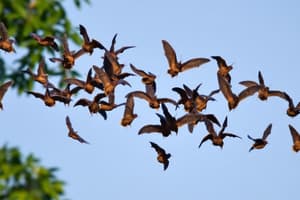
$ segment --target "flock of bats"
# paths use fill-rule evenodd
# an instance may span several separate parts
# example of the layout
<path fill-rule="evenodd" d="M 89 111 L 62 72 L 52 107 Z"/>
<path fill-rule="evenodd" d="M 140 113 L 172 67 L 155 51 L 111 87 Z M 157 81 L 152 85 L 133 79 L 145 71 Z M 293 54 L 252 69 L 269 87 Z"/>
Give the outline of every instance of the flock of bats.
<path fill-rule="evenodd" d="M 29 68 L 21 72 L 31 75 L 29 76 L 45 88 L 45 93 L 40 93 L 33 91 L 27 91 L 27 93 L 42 100 L 46 106 L 53 107 L 57 101 L 69 105 L 72 96 L 82 90 L 92 95 L 96 88 L 99 92 L 91 99 L 81 98 L 73 106 L 86 106 L 91 114 L 98 113 L 105 119 L 107 119 L 107 112 L 124 105 L 124 113 L 120 124 L 125 127 L 131 124 L 138 115 L 134 111 L 134 102 L 137 97 L 147 102 L 150 108 L 157 109 L 161 108 L 163 114 L 156 113 L 161 123 L 145 125 L 139 130 L 138 134 L 153 133 L 158 133 L 167 138 L 173 132 L 178 133 L 178 128 L 184 125 L 188 125 L 188 129 L 192 134 L 194 126 L 200 122 L 204 123 L 209 133 L 200 142 L 199 147 L 208 140 L 211 140 L 213 145 L 223 148 L 223 138 L 230 137 L 242 138 L 235 134 L 225 132 L 227 125 L 227 116 L 221 125 L 215 115 L 202 113 L 209 101 L 214 101 L 214 95 L 221 92 L 228 103 L 229 110 L 235 109 L 241 101 L 257 93 L 260 100 L 266 100 L 270 97 L 278 97 L 288 102 L 288 107 L 286 112 L 288 116 L 294 117 L 300 113 L 300 102 L 295 106 L 293 100 L 286 92 L 277 90 L 271 90 L 266 86 L 261 71 L 258 72 L 258 82 L 249 80 L 239 82 L 246 88 L 238 94 L 233 92 L 231 86 L 231 80 L 230 71 L 234 68 L 230 65 L 227 65 L 225 60 L 220 56 L 210 56 L 216 61 L 218 66 L 217 77 L 219 89 L 213 91 L 208 95 L 199 94 L 198 89 L 201 85 L 200 83 L 194 90 L 183 84 L 183 87 L 175 87 L 171 89 L 178 94 L 179 99 L 175 100 L 168 98 L 158 98 L 156 94 L 156 75 L 150 72 L 146 72 L 137 68 L 132 63 L 130 66 L 132 73 L 127 72 L 123 72 L 124 64 L 119 63 L 118 56 L 126 50 L 135 46 L 126 46 L 116 50 L 115 46 L 117 34 L 114 35 L 110 48 L 108 49 L 95 39 L 90 39 L 86 29 L 83 25 L 78 25 L 83 41 L 81 48 L 77 51 L 70 51 L 66 34 L 61 38 L 50 36 L 40 36 L 34 33 L 31 34 L 32 38 L 39 44 L 48 48 L 52 48 L 56 51 L 60 53 L 60 57 L 49 58 L 50 62 L 59 62 L 65 70 L 69 70 L 73 68 L 77 59 L 85 54 L 92 55 L 94 50 L 97 49 L 104 51 L 103 59 L 103 63 L 101 67 L 94 65 L 89 69 L 86 79 L 82 80 L 75 78 L 65 78 L 66 87 L 63 90 L 58 88 L 48 80 L 48 76 L 44 68 L 46 62 L 41 58 L 36 74 Z M 200 66 L 211 61 L 207 58 L 193 58 L 184 62 L 178 61 L 174 50 L 167 40 L 162 40 L 162 45 L 168 64 L 168 68 L 167 72 L 172 78 L 183 72 Z M 132 85 L 125 79 L 129 76 L 137 76 L 141 77 L 142 82 L 145 86 L 145 91 L 131 91 L 126 96 L 126 102 L 118 104 L 115 101 L 115 90 L 118 85 Z M 5 25 L 1 21 L 0 26 L 0 49 L 6 52 L 15 52 L 13 45 L 15 40 L 9 38 Z M 271 132 L 272 124 L 269 124 L 263 133 L 262 138 L 254 138 L 248 135 L 249 139 L 253 140 L 253 144 L 249 150 L 264 148 L 267 143 L 267 137 Z M 170 153 L 166 153 L 165 150 L 154 142 L 150 142 L 151 146 L 156 150 L 158 162 L 162 163 L 165 171 L 168 167 L 169 163 Z M 68 136 L 82 143 L 87 143 L 73 128 L 69 116 L 66 116 L 66 124 L 69 131 Z M 300 135 L 292 125 L 289 126 L 293 141 L 293 150 L 297 153 L 300 149 Z M 177 110 L 179 106 L 182 106 L 186 112 L 183 116 L 176 118 L 168 110 L 167 104 L 173 104 Z M 5 93 L 14 82 L 10 80 L 0 85 L 0 108 L 3 109 L 2 100 Z M 217 133 L 214 125 L 221 126 L 221 128 Z M 56 42 L 57 38 L 62 45 L 61 49 Z"/>

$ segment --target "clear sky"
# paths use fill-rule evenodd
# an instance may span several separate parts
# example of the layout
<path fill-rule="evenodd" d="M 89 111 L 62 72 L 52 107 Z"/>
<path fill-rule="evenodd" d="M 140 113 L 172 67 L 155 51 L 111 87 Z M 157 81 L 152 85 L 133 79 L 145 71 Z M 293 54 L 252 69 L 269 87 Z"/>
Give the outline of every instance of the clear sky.
<path fill-rule="evenodd" d="M 300 155 L 292 151 L 292 140 L 288 127 L 289 123 L 300 131 L 299 116 L 291 118 L 285 114 L 288 104 L 280 98 L 271 98 L 263 103 L 255 95 L 242 102 L 236 109 L 230 112 L 222 94 L 215 95 L 217 102 L 210 102 L 204 113 L 214 113 L 221 123 L 228 116 L 228 131 L 238 134 L 243 139 L 226 138 L 224 148 L 214 147 L 209 140 L 198 149 L 199 142 L 207 133 L 204 125 L 200 124 L 196 127 L 193 134 L 188 133 L 186 126 L 180 128 L 179 134 L 164 138 L 160 134 L 137 135 L 138 130 L 145 124 L 160 122 L 154 112 L 162 112 L 148 108 L 148 104 L 141 100 L 136 100 L 135 112 L 139 115 L 130 127 L 121 127 L 120 122 L 123 112 L 123 106 L 109 113 L 106 121 L 100 116 L 89 114 L 88 110 L 82 107 L 72 107 L 79 97 L 92 98 L 95 93 L 87 96 L 83 91 L 74 99 L 69 107 L 58 103 L 54 108 L 45 107 L 40 100 L 25 95 L 18 97 L 15 90 L 9 90 L 4 99 L 4 110 L 0 112 L 1 130 L 1 143 L 19 147 L 27 154 L 32 152 L 39 157 L 44 165 L 59 167 L 58 177 L 66 181 L 66 197 L 73 200 L 94 199 L 213 199 L 270 199 L 274 200 L 297 199 L 299 195 L 299 177 Z M 161 39 L 169 41 L 176 51 L 179 59 L 183 61 L 193 57 L 209 57 L 215 55 L 221 56 L 235 68 L 231 71 L 232 81 L 232 90 L 237 93 L 243 89 L 239 82 L 245 80 L 257 80 L 258 70 L 262 72 L 266 83 L 270 88 L 286 91 L 298 103 L 300 96 L 297 84 L 299 76 L 300 16 L 299 12 L 300 2 L 295 0 L 282 1 L 276 0 L 264 0 L 240 1 L 236 0 L 220 1 L 215 0 L 207 1 L 188 0 L 184 1 L 99 1 L 93 0 L 91 6 L 84 6 L 80 11 L 76 10 L 70 1 L 64 4 L 74 25 L 82 24 L 86 27 L 91 37 L 108 47 L 114 34 L 118 32 L 117 47 L 128 45 L 137 46 L 120 55 L 120 61 L 126 65 L 124 71 L 130 72 L 129 63 L 157 75 L 158 95 L 178 99 L 178 95 L 170 89 L 184 83 L 193 88 L 201 82 L 200 93 L 207 94 L 218 87 L 216 73 L 218 68 L 214 60 L 198 68 L 187 71 L 172 79 L 167 73 L 167 61 L 164 55 Z M 101 65 L 103 52 L 97 49 L 92 56 L 85 55 L 78 59 L 75 66 L 84 76 L 92 65 Z M 252 143 L 246 136 L 260 137 L 269 123 L 273 124 L 272 132 L 269 138 L 269 144 L 262 150 L 248 151 Z M 150 146 L 149 141 L 155 142 L 172 154 L 169 167 L 165 172 L 162 167 L 156 160 L 156 153 Z M 124 96 L 130 91 L 144 88 L 138 76 L 126 79 L 132 84 L 132 88 L 119 86 L 116 90 L 116 102 L 125 102 Z M 65 123 L 65 115 L 70 116 L 74 129 L 91 144 L 81 144 L 67 137 L 67 129 Z M 184 113 L 182 109 L 176 110 L 169 104 L 170 112 L 179 118 Z M 36 91 L 42 91 L 41 87 L 36 87 Z M 71 45 L 71 49 L 79 48 Z"/>

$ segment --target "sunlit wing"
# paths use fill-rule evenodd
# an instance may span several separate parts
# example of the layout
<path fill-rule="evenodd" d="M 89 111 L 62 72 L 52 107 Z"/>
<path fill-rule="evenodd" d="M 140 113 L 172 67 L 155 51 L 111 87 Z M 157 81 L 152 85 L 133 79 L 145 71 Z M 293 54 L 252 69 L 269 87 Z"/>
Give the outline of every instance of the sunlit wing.
<path fill-rule="evenodd" d="M 182 62 L 181 69 L 179 70 L 184 71 L 192 68 L 201 66 L 201 65 L 206 63 L 210 61 L 209 59 L 205 58 L 194 58 L 192 59 L 191 59 L 183 63 Z"/>
<path fill-rule="evenodd" d="M 178 69 L 177 65 L 178 63 L 175 51 L 174 50 L 170 44 L 165 40 L 162 40 L 164 50 L 166 58 L 167 58 L 170 70 L 171 69 L 179 70 Z"/>
<path fill-rule="evenodd" d="M 246 80 L 247 81 L 242 81 L 238 83 L 240 84 L 247 87 L 259 86 L 259 84 L 258 83 L 254 81 Z"/>
<path fill-rule="evenodd" d="M 0 102 L 7 91 L 8 89 L 14 82 L 11 80 L 12 81 L 8 81 L 1 85 L 0 88 Z"/>
<path fill-rule="evenodd" d="M 143 126 L 139 131 L 138 134 L 141 135 L 139 134 L 150 133 L 156 133 L 154 132 L 159 133 L 161 134 L 163 131 L 163 129 L 161 125 L 147 125 Z"/>

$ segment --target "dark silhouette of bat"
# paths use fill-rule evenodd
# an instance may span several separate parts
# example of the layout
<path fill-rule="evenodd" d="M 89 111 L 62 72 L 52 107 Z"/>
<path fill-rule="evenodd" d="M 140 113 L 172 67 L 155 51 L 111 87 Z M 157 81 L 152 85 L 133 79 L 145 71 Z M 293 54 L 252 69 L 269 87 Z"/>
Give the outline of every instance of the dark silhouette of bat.
<path fill-rule="evenodd" d="M 166 153 L 165 150 L 155 143 L 154 142 L 150 142 L 152 148 L 154 148 L 157 153 L 157 160 L 158 162 L 163 164 L 163 169 L 166 170 L 168 168 L 169 164 L 169 159 L 171 156 L 171 154 L 170 153 Z"/>
<path fill-rule="evenodd" d="M 66 116 L 66 124 L 69 131 L 68 132 L 68 136 L 73 139 L 79 141 L 80 143 L 84 143 L 89 144 L 89 142 L 88 142 L 82 138 L 82 137 L 77 134 L 77 131 L 74 130 L 71 123 L 69 116 Z"/>
<path fill-rule="evenodd" d="M 263 134 L 262 138 L 252 138 L 249 134 L 248 137 L 249 139 L 253 141 L 254 141 L 254 143 L 249 150 L 249 152 L 253 150 L 254 149 L 261 149 L 265 147 L 268 143 L 266 139 L 270 135 L 272 127 L 272 124 L 269 124 L 265 130 Z"/>

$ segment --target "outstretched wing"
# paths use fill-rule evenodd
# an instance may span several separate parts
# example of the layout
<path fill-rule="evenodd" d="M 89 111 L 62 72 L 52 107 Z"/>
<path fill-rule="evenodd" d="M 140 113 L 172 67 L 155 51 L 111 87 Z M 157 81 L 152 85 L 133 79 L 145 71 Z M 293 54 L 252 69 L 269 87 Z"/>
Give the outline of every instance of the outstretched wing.
<path fill-rule="evenodd" d="M 213 123 L 209 120 L 206 119 L 204 122 L 205 122 L 206 128 L 209 133 L 214 137 L 217 136 L 213 126 Z"/>
<path fill-rule="evenodd" d="M 261 72 L 259 70 L 258 75 L 259 84 L 262 86 L 265 86 L 264 80 Z"/>
<path fill-rule="evenodd" d="M 225 60 L 220 56 L 211 56 L 211 58 L 215 59 L 217 61 L 218 67 L 219 68 L 221 68 L 226 67 L 227 69 L 227 64 Z"/>
<path fill-rule="evenodd" d="M 171 69 L 173 69 L 177 71 L 178 69 L 177 65 L 178 63 L 176 54 L 174 50 L 170 44 L 165 40 L 162 40 L 163 47 L 165 55 L 168 61 L 169 67 Z"/>
<path fill-rule="evenodd" d="M 67 78 L 63 81 L 66 82 L 68 84 L 72 84 L 80 87 L 83 88 L 85 87 L 85 81 L 80 80 L 76 78 Z"/>
<path fill-rule="evenodd" d="M 94 100 L 93 101 L 98 103 L 100 100 L 101 99 L 107 96 L 103 93 L 98 93 L 94 98 Z"/>
<path fill-rule="evenodd" d="M 204 120 L 208 120 L 207 119 L 219 126 L 220 126 L 220 122 L 219 121 L 214 114 L 204 114 L 203 116 Z"/>
<path fill-rule="evenodd" d="M 192 68 L 201 66 L 201 65 L 206 63 L 210 61 L 208 58 L 194 58 L 192 59 L 191 59 L 183 63 L 182 64 L 180 70 L 183 71 L 187 70 Z"/>
<path fill-rule="evenodd" d="M 31 91 L 27 91 L 27 93 L 32 95 L 37 98 L 39 98 L 43 100 L 44 99 L 44 95 L 40 93 Z"/>
<path fill-rule="evenodd" d="M 39 63 L 37 73 L 38 71 L 38 75 L 46 75 L 45 68 L 45 62 L 44 58 L 42 58 Z"/>
<path fill-rule="evenodd" d="M 211 92 L 208 96 L 209 98 L 209 100 L 211 100 L 215 101 L 215 99 L 211 97 L 220 92 L 220 89 L 217 89 L 212 91 Z"/>
<path fill-rule="evenodd" d="M 66 55 L 70 55 L 71 54 L 68 43 L 67 39 L 67 35 L 65 34 L 64 34 L 61 40 L 63 45 L 64 54 Z"/>
<path fill-rule="evenodd" d="M 289 101 L 290 98 L 288 97 L 287 93 L 281 91 L 275 90 L 271 90 L 268 92 L 268 96 L 276 96 L 288 101 Z"/>
<path fill-rule="evenodd" d="M 259 85 L 256 85 L 248 87 L 240 92 L 238 96 L 239 100 L 240 101 L 241 101 L 246 98 L 253 95 L 254 94 L 260 89 L 260 86 Z"/>
<path fill-rule="evenodd" d="M 231 133 L 223 133 L 222 136 L 223 139 L 228 136 L 229 137 L 236 137 L 242 139 L 241 137 L 235 134 Z"/>
<path fill-rule="evenodd" d="M 294 108 L 295 107 L 294 104 L 293 100 L 286 92 L 285 94 L 285 98 L 288 102 L 289 109 L 290 108 Z M 299 103 L 300 103 L 300 101 L 297 106 L 296 106 L 297 108 L 299 104 L 300 105 Z"/>
<path fill-rule="evenodd" d="M 90 41 L 90 39 L 87 33 L 86 28 L 82 25 L 80 23 L 79 27 L 80 33 L 82 36 L 84 40 L 84 43 L 89 43 Z"/>
<path fill-rule="evenodd" d="M 249 135 L 246 136 L 251 140 L 255 142 L 255 139 Z"/>
<path fill-rule="evenodd" d="M 263 135 L 262 139 L 265 140 L 266 140 L 266 139 L 271 132 L 272 126 L 271 122 L 265 130 L 263 134 Z"/>
<path fill-rule="evenodd" d="M 148 76 L 148 75 L 145 71 L 138 69 L 132 64 L 130 64 L 130 67 L 134 73 L 142 77 Z"/>
<path fill-rule="evenodd" d="M 245 80 L 247 81 L 242 81 L 238 83 L 246 87 L 258 86 L 260 85 L 255 82 L 255 81 Z"/>
<path fill-rule="evenodd" d="M 152 148 L 154 148 L 157 153 L 160 154 L 166 154 L 165 150 L 155 143 L 154 142 L 150 142 Z"/>
<path fill-rule="evenodd" d="M 172 90 L 179 94 L 181 98 L 179 101 L 179 103 L 182 103 L 188 100 L 188 97 L 186 91 L 184 89 L 177 87 L 173 87 Z"/>
<path fill-rule="evenodd" d="M 227 80 L 222 76 L 221 75 L 217 74 L 219 86 L 221 91 L 226 99 L 228 100 L 226 101 L 234 99 L 234 95 L 231 89 L 231 87 Z"/>
<path fill-rule="evenodd" d="M 89 142 L 88 142 L 82 138 L 82 137 L 77 134 L 75 134 L 75 136 L 74 134 L 72 138 L 77 140 L 81 143 L 84 143 L 89 144 Z"/>
<path fill-rule="evenodd" d="M 153 82 L 151 83 L 153 84 L 147 84 L 145 85 L 145 89 L 147 94 L 152 97 L 155 96 L 156 90 L 156 85 L 155 81 Z"/>
<path fill-rule="evenodd" d="M 222 134 L 227 126 L 227 123 L 228 119 L 227 121 L 227 116 L 226 116 L 223 123 L 221 130 L 220 129 L 219 134 Z"/>
<path fill-rule="evenodd" d="M 193 90 L 189 87 L 187 85 L 183 84 L 183 87 L 187 95 L 187 96 L 192 97 L 193 93 Z M 196 88 L 195 90 L 199 88 L 202 84 L 201 82 Z"/>
<path fill-rule="evenodd" d="M 0 102 L 7 91 L 9 87 L 13 84 L 13 83 L 12 79 L 11 81 L 8 81 L 1 85 L 0 88 Z"/>
<path fill-rule="evenodd" d="M 150 102 L 152 98 L 147 94 L 145 92 L 141 91 L 134 91 L 132 92 L 131 92 L 126 95 L 127 97 L 130 96 L 136 97 L 146 100 L 148 102 Z"/>
<path fill-rule="evenodd" d="M 104 90 L 107 96 L 111 91 L 112 92 L 114 90 L 114 86 L 113 86 L 110 78 L 108 74 L 109 73 L 106 73 L 103 69 L 98 67 L 95 65 L 93 65 L 93 68 L 97 75 L 101 81 L 104 87 Z M 113 89 L 111 89 L 112 91 L 108 90 L 111 88 Z"/>
<path fill-rule="evenodd" d="M 211 140 L 213 136 L 213 135 L 209 133 L 209 134 L 204 137 L 201 141 L 198 147 L 199 149 L 203 143 L 210 139 Z"/>
<path fill-rule="evenodd" d="M 138 134 L 141 135 L 139 134 L 150 133 L 154 133 L 154 132 L 158 133 L 162 133 L 163 130 L 161 129 L 163 129 L 161 125 L 146 125 L 144 126 L 139 130 Z"/>
<path fill-rule="evenodd" d="M 3 22 L 0 22 L 0 32 L 1 40 L 4 41 L 8 40 L 8 36 L 7 29 Z"/>
<path fill-rule="evenodd" d="M 86 106 L 90 105 L 91 103 L 91 101 L 87 99 L 83 98 L 81 99 L 79 99 L 74 105 L 74 107 L 80 105 L 85 107 Z"/>
<path fill-rule="evenodd" d="M 126 102 L 124 112 L 124 116 L 123 114 L 124 118 L 126 116 L 131 116 L 135 113 L 133 113 L 134 109 L 134 101 L 133 96 L 128 96 Z"/>
<path fill-rule="evenodd" d="M 108 51 L 113 52 L 115 51 L 115 46 L 116 42 L 117 32 L 113 37 L 112 41 L 111 42 L 110 50 Z"/>
<path fill-rule="evenodd" d="M 292 136 L 293 142 L 294 143 L 298 141 L 300 141 L 300 136 L 298 132 L 293 126 L 289 124 L 289 126 L 290 132 Z"/>
<path fill-rule="evenodd" d="M 68 128 L 70 132 L 74 132 L 74 130 L 71 123 L 69 116 L 66 116 L 65 120 L 66 122 L 67 128 Z"/>
<path fill-rule="evenodd" d="M 167 158 L 163 164 L 164 166 L 164 170 L 166 170 L 168 168 L 169 164 L 169 160 Z"/>
<path fill-rule="evenodd" d="M 117 55 L 124 52 L 126 50 L 131 48 L 135 48 L 135 46 L 125 46 L 123 47 L 122 47 L 114 52 L 115 54 L 116 55 Z"/>
<path fill-rule="evenodd" d="M 175 106 L 177 106 L 177 102 L 175 100 L 168 98 L 158 98 L 157 101 L 158 99 L 159 103 L 170 103 L 174 105 Z"/>

